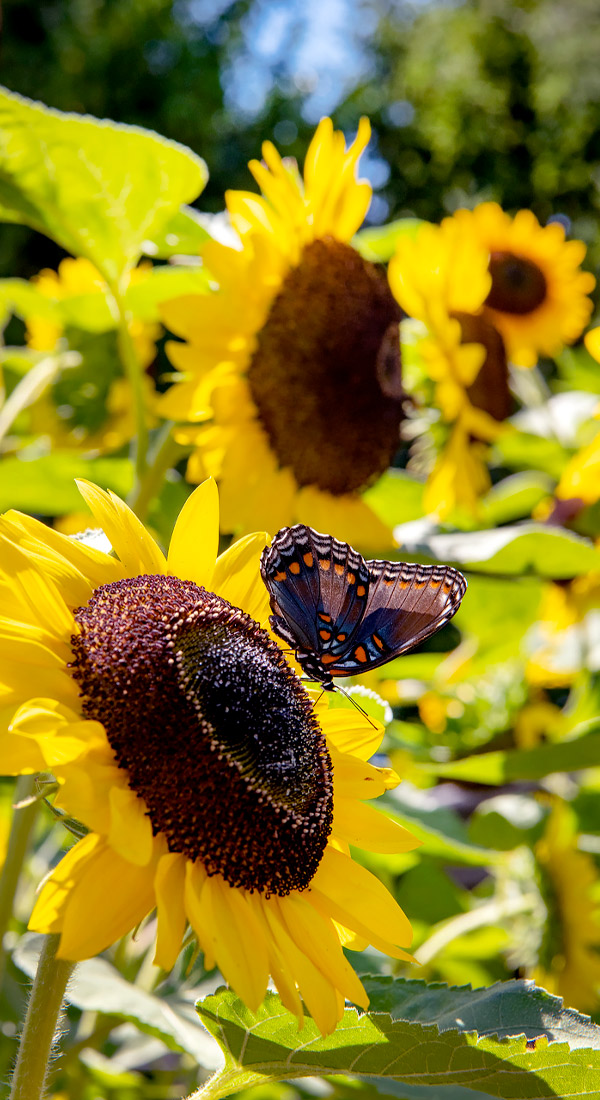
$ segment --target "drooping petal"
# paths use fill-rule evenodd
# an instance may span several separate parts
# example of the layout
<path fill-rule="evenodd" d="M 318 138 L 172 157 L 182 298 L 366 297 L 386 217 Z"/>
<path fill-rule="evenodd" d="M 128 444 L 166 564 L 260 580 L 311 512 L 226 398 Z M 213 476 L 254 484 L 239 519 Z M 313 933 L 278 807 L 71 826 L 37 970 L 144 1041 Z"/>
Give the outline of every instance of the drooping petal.
<path fill-rule="evenodd" d="M 184 895 L 186 862 L 185 857 L 178 853 L 165 853 L 159 859 L 154 882 L 158 917 L 156 949 L 154 963 L 169 971 L 174 965 L 181 950 L 186 923 L 186 915 L 184 905 Z"/>

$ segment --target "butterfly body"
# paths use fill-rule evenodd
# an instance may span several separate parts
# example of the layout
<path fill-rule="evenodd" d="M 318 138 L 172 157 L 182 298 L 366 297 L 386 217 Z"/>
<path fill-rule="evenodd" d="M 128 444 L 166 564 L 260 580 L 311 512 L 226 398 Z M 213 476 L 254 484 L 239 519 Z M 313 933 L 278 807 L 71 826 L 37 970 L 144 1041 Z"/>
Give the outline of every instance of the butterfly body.
<path fill-rule="evenodd" d="M 272 629 L 295 650 L 297 659 L 306 675 L 333 690 L 333 677 L 353 675 L 374 668 L 415 647 L 442 627 L 456 612 L 466 589 L 466 580 L 459 571 L 449 566 L 429 566 L 379 560 L 367 561 L 348 544 L 300 524 L 280 530 L 261 556 L 261 575 L 270 595 Z"/>

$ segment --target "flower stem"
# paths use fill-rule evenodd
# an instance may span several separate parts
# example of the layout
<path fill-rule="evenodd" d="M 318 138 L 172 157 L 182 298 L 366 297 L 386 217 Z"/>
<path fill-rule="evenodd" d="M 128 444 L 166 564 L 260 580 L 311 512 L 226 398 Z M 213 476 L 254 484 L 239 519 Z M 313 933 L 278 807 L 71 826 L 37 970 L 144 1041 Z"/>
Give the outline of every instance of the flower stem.
<path fill-rule="evenodd" d="M 66 986 L 75 964 L 69 961 L 56 959 L 56 953 L 60 940 L 59 934 L 52 934 L 45 937 L 31 993 L 23 1029 L 9 1100 L 40 1100 L 44 1090 L 53 1043 L 55 1036 Z"/>
<path fill-rule="evenodd" d="M 154 447 L 144 474 L 140 477 L 136 478 L 136 482 L 128 500 L 129 505 L 143 522 L 147 517 L 150 504 L 160 489 L 166 472 L 175 465 L 185 450 L 182 446 L 175 441 L 172 432 L 174 425 L 172 421 L 166 421 L 158 433 Z"/>
<path fill-rule="evenodd" d="M 24 802 L 35 792 L 35 780 L 33 776 L 19 776 L 15 788 L 15 805 L 8 842 L 6 856 L 0 877 L 0 987 L 2 986 L 6 960 L 6 951 L 3 940 L 12 916 L 15 895 L 23 863 L 28 850 L 31 833 L 39 807 L 39 801 L 32 801 L 22 806 L 18 804 Z"/>
<path fill-rule="evenodd" d="M 138 482 L 142 480 L 146 471 L 149 434 L 144 395 L 144 376 L 132 338 L 129 327 L 129 317 L 122 296 L 115 288 L 111 288 L 114 303 L 110 303 L 118 319 L 117 328 L 117 341 L 119 354 L 127 379 L 130 383 L 134 407 L 136 434 L 134 446 L 134 455 L 136 478 Z"/>

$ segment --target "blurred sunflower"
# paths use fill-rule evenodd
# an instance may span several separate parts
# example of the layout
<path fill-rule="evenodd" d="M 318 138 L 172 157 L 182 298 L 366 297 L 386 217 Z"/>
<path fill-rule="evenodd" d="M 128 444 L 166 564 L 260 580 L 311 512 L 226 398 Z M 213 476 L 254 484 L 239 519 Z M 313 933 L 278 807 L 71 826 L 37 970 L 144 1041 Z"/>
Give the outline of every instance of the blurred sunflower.
<path fill-rule="evenodd" d="M 69 313 L 76 323 L 60 324 L 33 313 L 26 318 L 26 339 L 28 346 L 37 351 L 54 351 L 63 338 L 71 349 L 81 353 L 81 365 L 62 371 L 30 408 L 31 428 L 34 435 L 48 435 L 56 447 L 84 449 L 89 452 L 102 453 L 116 450 L 135 435 L 135 416 L 130 384 L 123 375 L 109 308 L 97 331 L 77 327 L 77 307 L 89 309 L 90 296 L 103 299 L 97 308 L 101 311 L 108 288 L 97 269 L 85 258 L 66 258 L 58 265 L 58 271 L 46 268 L 30 280 L 42 295 L 58 303 L 69 303 Z M 163 330 L 159 324 L 130 318 L 129 329 L 141 370 L 145 371 L 155 357 L 157 340 Z M 147 280 L 153 267 L 143 262 L 129 274 L 129 285 L 134 286 Z M 144 376 L 147 403 L 149 407 L 155 390 L 152 381 Z"/>
<path fill-rule="evenodd" d="M 381 852 L 410 850 L 419 844 L 412 835 L 363 802 L 399 782 L 394 772 L 367 764 L 383 734 L 358 713 L 314 705 L 278 645 L 258 623 L 268 617 L 267 594 L 258 570 L 266 536 L 248 535 L 215 560 L 218 541 L 218 503 L 214 482 L 205 482 L 188 500 L 177 521 L 167 559 L 133 513 L 116 497 L 84 482 L 81 492 L 118 556 L 108 555 L 15 512 L 0 519 L 1 679 L 4 771 L 11 774 L 52 771 L 60 785 L 57 804 L 90 828 L 44 882 L 29 926 L 37 931 L 60 933 L 60 957 L 78 960 L 102 951 L 157 908 L 156 963 L 166 969 L 175 964 L 188 921 L 210 968 L 215 964 L 251 1010 L 259 1008 L 271 973 L 285 1006 L 302 1019 L 301 996 L 322 1032 L 333 1030 L 347 997 L 365 1008 L 369 1001 L 341 946 L 360 950 L 368 943 L 400 959 L 411 936 L 408 919 L 378 879 L 350 858 L 349 843 Z"/>
<path fill-rule="evenodd" d="M 512 400 L 508 385 L 508 367 L 502 337 L 483 314 L 483 306 L 491 288 L 487 253 L 473 237 L 461 232 L 459 224 L 452 219 L 445 219 L 440 226 L 423 224 L 414 237 L 401 239 L 388 271 L 390 287 L 403 310 L 423 326 L 417 336 L 417 350 L 422 370 L 434 384 L 433 400 L 448 428 L 446 440 L 428 480 L 424 500 L 426 510 L 445 517 L 456 509 L 476 513 L 478 499 L 490 485 L 483 443 L 494 440 L 502 429 L 500 424 L 511 412 Z"/>
<path fill-rule="evenodd" d="M 565 1005 L 583 1011 L 596 1009 L 600 991 L 600 882 L 592 856 L 578 849 L 575 815 L 570 805 L 555 798 L 544 835 L 536 844 L 536 856 L 542 875 L 542 891 L 548 912 L 546 941 L 541 946 L 539 963 L 531 975 L 538 984 L 564 998 Z"/>
<path fill-rule="evenodd" d="M 346 149 L 343 135 L 325 118 L 318 126 L 308 150 L 302 179 L 294 162 L 282 160 L 271 142 L 263 145 L 264 164 L 254 161 L 248 165 L 263 194 L 229 191 L 226 196 L 227 210 L 242 243 L 239 250 L 212 241 L 202 255 L 219 286 L 213 294 L 176 299 L 163 306 L 164 323 L 187 342 L 169 342 L 167 352 L 181 376 L 161 401 L 161 414 L 179 421 L 197 421 L 203 425 L 180 433 L 179 439 L 195 444 L 187 475 L 194 482 L 211 473 L 220 480 L 223 530 L 238 533 L 262 526 L 271 529 L 301 521 L 363 546 L 384 546 L 392 536 L 359 495 L 389 467 L 399 445 L 403 406 L 398 330 L 400 312 L 381 270 L 361 257 L 349 242 L 365 217 L 371 198 L 371 185 L 356 179 L 356 165 L 370 137 L 370 123 L 362 118 L 355 141 Z"/>
<path fill-rule="evenodd" d="M 600 608 L 600 575 L 597 571 L 581 575 L 568 582 L 548 582 L 543 588 L 537 622 L 529 637 L 529 654 L 526 669 L 527 680 L 535 687 L 569 687 L 583 668 L 596 667 L 597 659 L 594 654 L 594 631 L 586 620 L 590 613 L 597 613 Z"/>
<path fill-rule="evenodd" d="M 593 306 L 588 296 L 595 286 L 595 276 L 580 269 L 586 250 L 581 240 L 566 241 L 564 227 L 555 221 L 542 228 L 532 211 L 522 209 L 512 218 L 497 204 L 489 201 L 470 211 L 462 208 L 452 216 L 461 233 L 470 236 L 488 251 L 491 285 L 485 300 L 485 316 L 502 336 L 510 360 L 520 367 L 534 367 L 540 354 L 552 356 L 579 337 L 589 320 Z"/>

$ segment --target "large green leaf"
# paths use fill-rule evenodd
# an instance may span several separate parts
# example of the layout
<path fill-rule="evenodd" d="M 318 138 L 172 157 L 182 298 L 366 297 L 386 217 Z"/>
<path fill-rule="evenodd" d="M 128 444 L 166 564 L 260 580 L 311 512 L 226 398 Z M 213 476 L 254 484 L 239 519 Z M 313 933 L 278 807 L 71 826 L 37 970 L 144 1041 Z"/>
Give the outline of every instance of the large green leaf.
<path fill-rule="evenodd" d="M 131 1021 L 144 1032 L 158 1037 L 171 1049 L 186 1051 L 207 1068 L 215 1068 L 222 1061 L 215 1043 L 199 1024 L 189 1004 L 177 998 L 154 995 L 126 980 L 106 959 L 99 957 L 80 962 L 69 982 L 66 999 L 81 1010 L 97 1012 L 116 1017 L 117 1021 Z M 15 963 L 31 978 L 36 972 L 42 937 L 27 933 L 19 942 L 13 955 Z"/>
<path fill-rule="evenodd" d="M 496 751 L 470 756 L 463 759 L 447 763 L 414 763 L 415 768 L 425 773 L 462 781 L 494 785 L 501 785 L 515 781 L 534 781 L 556 772 L 576 770 L 600 766 L 600 732 L 592 732 L 577 739 L 554 743 L 546 743 L 529 750 Z"/>
<path fill-rule="evenodd" d="M 140 128 L 59 112 L 0 88 L 0 220 L 26 224 L 47 235 L 75 256 L 86 256 L 115 288 L 124 271 L 136 264 L 146 239 L 158 235 L 183 203 L 193 200 L 201 191 L 208 175 L 203 161 L 187 148 Z"/>
<path fill-rule="evenodd" d="M 71 512 L 84 510 L 85 506 L 75 483 L 75 478 L 86 478 L 96 482 L 103 488 L 111 489 L 123 497 L 127 496 L 133 484 L 133 468 L 128 458 L 101 458 L 85 460 L 75 452 L 56 452 L 28 461 L 13 456 L 2 459 L 0 485 L 0 511 L 15 507 L 22 511 L 47 516 L 55 516 Z"/>
<path fill-rule="evenodd" d="M 484 518 L 491 526 L 508 523 L 529 516 L 536 506 L 553 491 L 555 481 L 546 474 L 536 471 L 524 471 L 505 478 L 493 486 L 480 502 Z"/>
<path fill-rule="evenodd" d="M 390 526 L 420 518 L 423 514 L 423 497 L 424 483 L 403 470 L 390 469 L 379 478 L 375 485 L 366 491 L 363 498 L 382 521 Z"/>
<path fill-rule="evenodd" d="M 479 990 L 388 979 L 367 980 L 372 1010 L 364 1015 L 349 1007 L 332 1036 L 322 1037 L 309 1017 L 300 1032 L 293 1016 L 283 1008 L 278 997 L 270 993 L 258 1013 L 250 1013 L 233 993 L 223 990 L 198 1005 L 200 1017 L 225 1051 L 225 1068 L 211 1083 L 210 1094 L 213 1099 L 265 1081 L 328 1074 L 342 1074 L 437 1087 L 461 1086 L 500 1098 L 598 1097 L 600 1090 L 600 1029 L 574 1011 L 562 1009 L 560 1001 L 528 982 L 510 982 Z"/>
<path fill-rule="evenodd" d="M 589 540 L 562 529 L 556 529 L 532 522 L 489 530 L 425 535 L 410 543 L 402 529 L 396 532 L 398 538 L 404 540 L 403 549 L 412 555 L 429 560 L 448 562 L 477 572 L 512 575 L 532 574 L 560 579 L 570 578 L 592 570 L 600 570 L 600 551 Z"/>
<path fill-rule="evenodd" d="M 423 846 L 418 852 L 441 858 L 451 863 L 479 866 L 484 866 L 502 861 L 503 856 L 500 852 L 474 844 L 469 839 L 466 827 L 458 815 L 449 808 L 436 805 L 428 795 L 427 791 L 422 791 L 405 781 L 393 791 L 387 793 L 380 804 L 386 806 L 391 817 L 421 840 Z"/>

